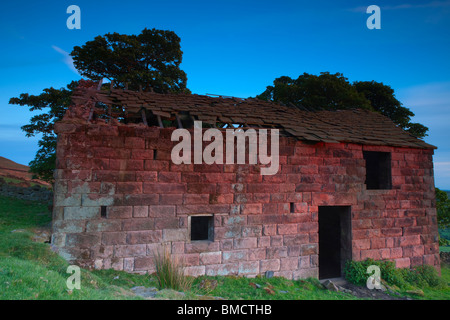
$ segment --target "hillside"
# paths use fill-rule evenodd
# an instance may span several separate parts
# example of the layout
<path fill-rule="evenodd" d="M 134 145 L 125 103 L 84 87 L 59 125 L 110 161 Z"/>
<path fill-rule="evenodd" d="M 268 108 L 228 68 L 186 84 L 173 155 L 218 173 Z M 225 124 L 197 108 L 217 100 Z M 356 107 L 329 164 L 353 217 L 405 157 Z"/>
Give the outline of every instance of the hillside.
<path fill-rule="evenodd" d="M 25 165 L 19 164 L 9 159 L 0 156 L 0 178 L 2 178 L 10 184 L 19 186 L 28 187 L 33 185 L 50 186 L 50 184 L 43 181 L 32 178 L 32 174 L 29 171 L 29 167 Z"/>
<path fill-rule="evenodd" d="M 408 281 L 414 281 L 402 287 L 389 287 L 387 291 L 369 290 L 365 286 L 347 285 L 343 284 L 345 291 L 340 288 L 338 292 L 327 288 L 316 279 L 311 278 L 307 279 L 291 280 L 278 277 L 260 277 L 251 278 L 231 276 L 202 276 L 191 280 L 191 285 L 182 292 L 159 286 L 157 275 L 134 274 L 116 270 L 97 270 L 81 269 L 81 284 L 79 289 L 68 289 L 69 263 L 52 250 L 43 231 L 47 230 L 51 221 L 51 213 L 44 204 L 0 196 L 0 265 L 0 300 L 113 300 L 138 299 L 161 300 L 220 300 L 294 300 L 312 300 L 399 299 L 423 299 L 450 300 L 450 269 L 445 264 L 441 265 L 442 280 L 437 280 L 435 273 L 418 273 Z M 433 279 L 437 282 L 431 286 L 423 279 Z M 400 273 L 390 279 L 400 280 Z M 366 274 L 363 270 L 360 275 Z"/>

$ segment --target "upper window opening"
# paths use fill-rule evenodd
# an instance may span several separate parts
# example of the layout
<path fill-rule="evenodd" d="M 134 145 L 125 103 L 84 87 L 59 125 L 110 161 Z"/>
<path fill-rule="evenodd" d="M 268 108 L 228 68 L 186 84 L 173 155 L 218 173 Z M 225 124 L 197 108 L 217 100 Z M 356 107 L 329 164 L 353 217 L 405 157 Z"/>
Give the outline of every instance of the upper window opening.
<path fill-rule="evenodd" d="M 363 151 L 363 156 L 366 162 L 366 179 L 365 183 L 368 190 L 385 189 L 392 189 L 391 168 L 391 154 L 387 152 Z"/>
<path fill-rule="evenodd" d="M 102 218 L 106 218 L 107 216 L 107 207 L 105 206 L 101 206 L 101 216 Z"/>

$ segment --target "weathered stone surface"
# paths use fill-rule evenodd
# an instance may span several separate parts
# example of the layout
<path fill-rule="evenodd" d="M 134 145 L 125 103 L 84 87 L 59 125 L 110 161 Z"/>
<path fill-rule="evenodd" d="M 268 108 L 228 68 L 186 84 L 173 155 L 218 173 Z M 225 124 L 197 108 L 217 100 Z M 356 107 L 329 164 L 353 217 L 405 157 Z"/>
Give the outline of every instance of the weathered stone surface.
<path fill-rule="evenodd" d="M 184 257 L 187 265 L 184 273 L 192 275 L 236 275 L 253 276 L 273 271 L 275 275 L 296 278 L 317 277 L 319 268 L 319 225 L 318 214 L 320 206 L 351 206 L 351 251 L 353 260 L 374 259 L 387 259 L 395 261 L 397 267 L 408 267 L 422 264 L 439 265 L 432 165 L 432 150 L 427 149 L 386 146 L 368 146 L 355 143 L 325 143 L 311 144 L 280 136 L 280 171 L 272 176 L 261 176 L 259 165 L 175 164 L 170 161 L 170 151 L 175 144 L 170 138 L 174 128 L 148 127 L 141 125 L 83 123 L 59 123 L 59 138 L 54 201 L 52 246 L 69 260 L 88 264 L 97 268 L 112 268 L 141 273 L 154 271 L 153 249 L 165 247 L 173 257 Z M 365 181 L 366 168 L 363 151 L 391 152 L 392 190 L 368 190 Z M 191 241 L 190 215 L 213 215 L 213 235 L 206 241 Z"/>
<path fill-rule="evenodd" d="M 139 286 L 135 287 L 132 287 L 130 290 L 136 295 L 140 296 L 144 298 L 153 298 L 157 295 L 158 291 L 158 289 L 154 287 L 150 287 Z"/>
<path fill-rule="evenodd" d="M 79 206 L 81 207 L 65 207 L 64 210 L 64 220 L 84 220 L 95 219 L 99 218 L 100 214 L 100 208 L 98 207 L 83 207 Z"/>
<path fill-rule="evenodd" d="M 335 284 L 330 280 L 325 280 L 327 281 L 322 282 L 322 285 L 327 289 L 334 292 L 339 292 L 339 289 L 337 285 Z"/>

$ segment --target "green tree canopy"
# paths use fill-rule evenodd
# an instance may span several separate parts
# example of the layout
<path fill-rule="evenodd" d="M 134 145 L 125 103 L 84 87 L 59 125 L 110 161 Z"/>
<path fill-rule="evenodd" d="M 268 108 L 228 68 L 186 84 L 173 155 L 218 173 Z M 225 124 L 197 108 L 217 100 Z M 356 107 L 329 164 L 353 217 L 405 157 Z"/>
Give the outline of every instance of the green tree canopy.
<path fill-rule="evenodd" d="M 12 97 L 8 103 L 23 106 L 28 106 L 30 111 L 43 111 L 43 113 L 34 116 L 30 119 L 30 123 L 20 128 L 25 132 L 27 137 L 33 137 L 42 134 L 42 136 L 38 143 L 39 148 L 34 159 L 29 164 L 30 170 L 34 175 L 37 178 L 50 182 L 53 180 L 53 171 L 55 167 L 56 136 L 53 130 L 55 122 L 61 120 L 64 115 L 65 111 L 69 106 L 71 102 L 71 98 L 72 90 L 78 86 L 79 81 L 72 81 L 67 87 L 58 89 L 52 88 L 45 88 L 42 93 L 38 95 L 30 95 L 27 93 L 23 93 L 18 97 Z"/>
<path fill-rule="evenodd" d="M 420 138 L 427 135 L 428 128 L 418 123 L 412 123 L 410 118 L 414 116 L 414 114 L 411 110 L 403 106 L 402 104 L 395 96 L 394 90 L 389 86 L 373 81 L 357 81 L 352 84 L 358 92 L 363 93 L 365 97 L 369 100 L 373 109 L 388 117 L 403 129 L 413 135 Z"/>
<path fill-rule="evenodd" d="M 289 106 L 300 106 L 310 109 L 317 109 L 334 110 L 354 108 L 359 108 L 376 111 L 388 117 L 397 125 L 411 134 L 419 138 L 425 137 L 428 128 L 418 123 L 411 123 L 411 117 L 415 116 L 412 111 L 402 105 L 400 101 L 396 99 L 393 89 L 385 84 L 372 81 L 359 81 L 351 83 L 341 73 L 331 74 L 328 72 L 323 72 L 318 75 L 313 75 L 306 73 L 301 75 L 296 79 L 284 76 L 275 79 L 272 86 L 267 86 L 265 91 L 256 97 L 265 100 L 284 103 Z"/>
<path fill-rule="evenodd" d="M 145 29 L 138 35 L 127 35 L 115 33 L 109 33 L 102 36 L 97 36 L 94 40 L 86 42 L 83 46 L 75 46 L 71 54 L 75 66 L 80 73 L 90 79 L 97 80 L 105 78 L 115 82 L 122 86 L 128 83 L 130 89 L 138 89 L 140 84 L 145 91 L 151 88 L 156 92 L 162 93 L 186 91 L 187 75 L 180 68 L 183 53 L 180 46 L 180 38 L 172 31 L 152 29 Z"/>
<path fill-rule="evenodd" d="M 435 189 L 436 193 L 436 199 L 437 221 L 440 228 L 445 229 L 450 227 L 450 200 L 448 197 L 448 193 L 437 188 Z"/>
<path fill-rule="evenodd" d="M 261 99 L 284 103 L 287 105 L 292 104 L 309 108 L 319 108 L 329 110 L 335 110 L 353 108 L 371 109 L 370 102 L 365 98 L 363 94 L 358 92 L 341 73 L 331 74 L 327 72 L 322 72 L 319 76 L 306 73 L 295 79 L 285 76 L 280 77 L 274 80 L 274 86 L 268 86 L 264 92 L 256 97 Z"/>
<path fill-rule="evenodd" d="M 190 92 L 186 87 L 187 77 L 184 71 L 179 68 L 182 60 L 182 52 L 180 48 L 180 39 L 174 32 L 154 29 L 150 30 L 145 29 L 138 35 L 124 35 L 116 33 L 99 36 L 80 47 L 75 47 L 71 54 L 74 60 L 74 64 L 80 74 L 95 82 L 105 78 L 122 87 L 126 85 L 131 89 L 138 89 L 141 85 L 144 90 L 153 90 L 160 93 L 173 92 Z M 56 136 L 53 130 L 55 121 L 61 120 L 71 102 L 71 96 L 74 89 L 84 80 L 73 81 L 64 88 L 56 89 L 52 87 L 44 89 L 40 95 L 31 95 L 24 93 L 10 99 L 9 103 L 14 105 L 27 106 L 30 111 L 42 111 L 42 113 L 31 118 L 29 124 L 23 126 L 22 129 L 28 137 L 36 136 L 42 134 L 42 138 L 38 142 L 39 149 L 34 159 L 30 163 L 30 170 L 35 177 L 49 182 L 53 182 L 53 171 L 55 167 Z"/>

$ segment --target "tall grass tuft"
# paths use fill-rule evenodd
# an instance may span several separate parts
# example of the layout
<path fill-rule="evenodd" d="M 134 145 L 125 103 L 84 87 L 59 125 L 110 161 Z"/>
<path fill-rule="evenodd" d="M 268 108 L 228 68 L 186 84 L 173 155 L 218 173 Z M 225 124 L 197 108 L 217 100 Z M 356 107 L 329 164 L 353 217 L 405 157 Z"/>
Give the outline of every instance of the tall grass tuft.
<path fill-rule="evenodd" d="M 181 291 L 187 290 L 192 285 L 193 279 L 184 275 L 184 267 L 181 261 L 176 257 L 172 257 L 167 249 L 162 249 L 164 250 L 159 250 L 154 253 L 154 261 L 156 269 L 156 273 L 155 273 L 160 289 L 166 288 Z"/>

